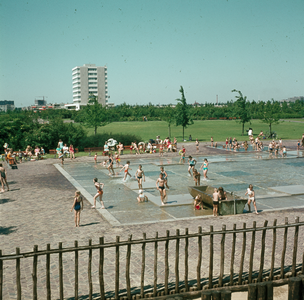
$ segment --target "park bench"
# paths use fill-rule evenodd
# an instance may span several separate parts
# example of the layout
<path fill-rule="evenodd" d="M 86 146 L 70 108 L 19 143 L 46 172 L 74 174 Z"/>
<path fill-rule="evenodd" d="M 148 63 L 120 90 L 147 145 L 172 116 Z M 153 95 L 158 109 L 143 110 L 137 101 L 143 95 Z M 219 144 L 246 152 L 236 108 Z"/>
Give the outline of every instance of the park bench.
<path fill-rule="evenodd" d="M 105 147 L 91 147 L 87 148 L 84 148 L 84 152 L 103 152 L 104 148 Z"/>

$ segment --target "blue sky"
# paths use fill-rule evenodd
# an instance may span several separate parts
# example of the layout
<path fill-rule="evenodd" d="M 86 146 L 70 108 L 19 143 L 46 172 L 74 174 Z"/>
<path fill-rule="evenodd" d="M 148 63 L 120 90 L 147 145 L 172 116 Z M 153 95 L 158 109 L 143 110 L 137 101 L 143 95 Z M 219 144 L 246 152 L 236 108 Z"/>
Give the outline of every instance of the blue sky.
<path fill-rule="evenodd" d="M 183 0 L 100 1 L 90 0 L 47 0 L 0 0 L 0 100 L 14 100 L 17 107 L 33 104 L 37 96 L 45 96 L 49 103 L 72 103 L 72 68 L 88 63 L 108 67 L 108 90 L 111 102 L 118 104 L 125 102 L 129 104 L 144 104 L 175 103 L 175 99 L 180 97 L 179 91 L 180 85 L 184 87 L 187 103 L 195 103 L 215 102 L 217 94 L 220 102 L 225 102 L 235 98 L 232 89 L 240 90 L 251 100 L 279 100 L 295 96 L 304 96 L 304 0 Z"/>

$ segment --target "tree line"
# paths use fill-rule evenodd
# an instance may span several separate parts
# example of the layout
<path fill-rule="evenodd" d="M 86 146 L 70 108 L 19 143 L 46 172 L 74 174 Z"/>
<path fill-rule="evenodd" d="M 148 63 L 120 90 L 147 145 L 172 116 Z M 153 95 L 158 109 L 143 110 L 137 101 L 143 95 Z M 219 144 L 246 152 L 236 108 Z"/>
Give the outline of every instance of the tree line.
<path fill-rule="evenodd" d="M 32 111 L 10 111 L 6 113 L 0 112 L 0 146 L 7 142 L 15 149 L 24 149 L 28 145 L 34 146 L 36 145 L 45 147 L 46 150 L 55 148 L 59 139 L 63 140 L 68 144 L 72 144 L 81 150 L 85 147 L 94 146 L 100 146 L 100 140 L 105 141 L 107 137 L 96 136 L 97 128 L 105 125 L 111 122 L 132 121 L 144 121 L 144 116 L 149 121 L 161 120 L 167 122 L 170 136 L 170 129 L 172 125 L 182 126 L 184 133 L 184 128 L 192 124 L 194 120 L 225 119 L 235 119 L 241 123 L 243 134 L 244 132 L 244 124 L 250 122 L 251 119 L 259 119 L 269 125 L 269 133 L 272 132 L 271 126 L 284 118 L 304 118 L 304 98 L 291 102 L 281 102 L 270 100 L 266 102 L 260 101 L 248 101 L 241 91 L 233 90 L 231 91 L 236 94 L 236 101 L 231 100 L 226 103 L 218 105 L 212 103 L 189 105 L 186 101 L 183 87 L 180 87 L 181 98 L 175 100 L 174 104 L 166 105 L 129 105 L 125 103 L 112 107 L 104 107 L 98 103 L 97 98 L 92 95 L 89 100 L 89 104 L 79 111 L 72 111 L 64 109 L 52 110 L 47 110 L 36 113 Z M 115 138 L 125 144 L 129 144 L 133 141 L 141 140 L 131 133 L 128 135 L 120 136 Z M 94 127 L 95 137 L 88 137 L 85 127 Z M 76 123 L 64 123 L 64 119 L 74 120 Z"/>

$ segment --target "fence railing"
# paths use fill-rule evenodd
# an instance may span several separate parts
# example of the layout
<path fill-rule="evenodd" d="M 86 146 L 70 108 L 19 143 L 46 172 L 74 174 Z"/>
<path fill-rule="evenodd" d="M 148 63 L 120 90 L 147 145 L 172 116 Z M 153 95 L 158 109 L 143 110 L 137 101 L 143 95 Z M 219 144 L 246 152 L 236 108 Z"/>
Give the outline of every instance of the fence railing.
<path fill-rule="evenodd" d="M 132 234 L 123 242 L 118 235 L 115 242 L 105 242 L 104 237 L 99 237 L 99 243 L 93 244 L 91 239 L 87 245 L 79 245 L 76 240 L 73 247 L 63 247 L 61 241 L 56 249 L 47 244 L 46 250 L 39 250 L 36 244 L 31 252 L 22 252 L 17 247 L 15 254 L 4 255 L 0 249 L 0 299 L 5 299 L 6 293 L 14 294 L 18 300 L 24 295 L 31 295 L 34 300 L 43 297 L 47 299 L 56 298 L 63 299 L 69 297 L 94 299 L 98 298 L 133 299 L 163 296 L 224 287 L 233 287 L 266 281 L 277 280 L 304 274 L 304 243 L 298 244 L 299 237 L 304 241 L 304 231 L 299 232 L 304 223 L 297 217 L 294 223 L 288 223 L 287 217 L 284 224 L 278 225 L 276 219 L 270 227 L 266 219 L 262 227 L 257 227 L 255 220 L 252 227 L 248 228 L 245 222 L 238 230 L 235 223 L 232 230 L 227 230 L 225 224 L 220 231 L 214 231 L 213 226 L 207 231 L 203 231 L 202 227 L 198 227 L 198 232 L 191 234 L 187 227 L 182 235 L 177 228 L 175 235 L 171 235 L 168 229 L 165 236 L 159 236 L 157 231 L 154 237 L 147 238 L 146 232 L 141 239 L 132 239 Z M 14 280 L 14 291 L 12 291 L 12 280 Z"/>

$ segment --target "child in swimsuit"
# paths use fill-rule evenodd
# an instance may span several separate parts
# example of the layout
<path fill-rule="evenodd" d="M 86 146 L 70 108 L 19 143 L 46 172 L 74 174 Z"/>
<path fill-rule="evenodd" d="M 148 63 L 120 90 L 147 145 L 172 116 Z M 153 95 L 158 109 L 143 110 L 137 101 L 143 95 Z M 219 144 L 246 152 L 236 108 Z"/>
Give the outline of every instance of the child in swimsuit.
<path fill-rule="evenodd" d="M 287 150 L 285 146 L 283 146 L 282 151 L 282 157 L 286 157 L 287 155 Z"/>
<path fill-rule="evenodd" d="M 194 210 L 202 210 L 204 209 L 203 206 L 201 195 L 198 194 L 195 198 L 194 203 Z"/>
<path fill-rule="evenodd" d="M 205 157 L 204 162 L 200 168 L 200 171 L 203 167 L 203 171 L 204 179 L 205 181 L 208 177 L 207 176 L 208 168 L 208 164 L 209 164 L 207 159 Z"/>
<path fill-rule="evenodd" d="M 7 187 L 7 191 L 9 191 L 9 187 L 7 181 L 7 176 L 6 171 L 1 162 L 0 165 L 0 179 L 2 187 L 1 193 L 2 192 L 4 192 L 4 183 L 5 183 Z"/>
<path fill-rule="evenodd" d="M 22 163 L 22 158 L 23 154 L 21 150 L 19 148 L 18 158 L 19 156 L 19 163 Z"/>
<path fill-rule="evenodd" d="M 95 186 L 97 190 L 97 194 L 95 195 L 93 199 L 94 199 L 94 205 L 90 208 L 96 208 L 96 201 L 97 197 L 99 197 L 102 207 L 100 208 L 105 209 L 104 204 L 102 200 L 103 190 L 104 185 L 103 183 L 99 183 L 97 178 L 94 178 L 93 180 L 94 186 Z"/>
<path fill-rule="evenodd" d="M 148 201 L 148 197 L 144 195 L 143 190 L 140 189 L 139 191 L 139 195 L 138 195 L 137 199 L 139 203 L 142 202 L 147 202 Z"/>
<path fill-rule="evenodd" d="M 139 189 L 141 190 L 142 188 L 142 178 L 145 182 L 145 175 L 143 170 L 142 169 L 142 165 L 139 165 L 139 166 L 136 172 L 135 176 L 138 182 Z"/>
<path fill-rule="evenodd" d="M 200 186 L 200 173 L 196 170 L 198 169 L 193 169 L 193 177 L 195 184 L 195 186 Z"/>
<path fill-rule="evenodd" d="M 108 159 L 109 164 L 107 168 L 109 172 L 109 176 L 114 175 L 115 175 L 115 173 L 113 167 L 113 162 L 114 164 L 113 158 L 111 154 L 109 154 Z"/>
<path fill-rule="evenodd" d="M 199 152 L 199 142 L 197 138 L 195 143 L 196 147 L 196 152 Z"/>
<path fill-rule="evenodd" d="M 156 182 L 156 186 L 158 191 L 159 189 L 162 206 L 163 205 L 167 204 L 164 201 L 166 198 L 165 181 L 164 181 L 162 173 L 160 173 L 159 177 Z"/>
<path fill-rule="evenodd" d="M 81 196 L 79 191 L 76 191 L 75 194 L 75 196 L 72 208 L 71 207 L 71 211 L 72 211 L 74 207 L 75 215 L 75 227 L 79 227 L 80 219 L 80 211 L 83 210 L 83 201 L 82 196 Z"/>
<path fill-rule="evenodd" d="M 197 161 L 196 160 L 191 157 L 193 156 L 189 156 L 188 162 L 189 164 L 188 170 L 189 176 L 192 176 L 191 171 L 192 169 L 192 172 L 194 168 Z"/>
<path fill-rule="evenodd" d="M 161 172 L 163 181 L 164 180 L 165 185 L 169 190 L 168 181 L 168 175 L 164 169 L 164 167 L 162 167 L 160 168 Z"/>
<path fill-rule="evenodd" d="M 213 141 L 214 143 L 213 138 L 213 137 L 211 137 L 211 147 L 213 147 Z"/>
<path fill-rule="evenodd" d="M 185 163 L 185 160 L 186 150 L 184 146 L 182 146 L 182 150 L 180 150 L 180 152 L 181 158 L 179 163 Z"/>
<path fill-rule="evenodd" d="M 96 166 L 97 163 L 97 152 L 96 152 L 94 158 L 94 162 Z"/>
<path fill-rule="evenodd" d="M 163 156 L 163 152 L 164 148 L 163 144 L 160 144 L 159 151 L 159 156 Z"/>
<path fill-rule="evenodd" d="M 127 162 L 122 168 L 119 172 L 121 172 L 124 168 L 124 177 L 123 181 L 127 181 L 126 180 L 128 174 L 131 178 L 132 177 L 130 173 L 129 174 L 129 170 L 131 170 L 131 168 L 129 168 L 130 162 L 131 161 L 127 161 Z"/>
<path fill-rule="evenodd" d="M 218 216 L 218 210 L 219 198 L 219 194 L 217 188 L 214 189 L 213 198 L 213 216 Z"/>
<path fill-rule="evenodd" d="M 250 184 L 248 189 L 247 190 L 245 194 L 246 196 L 248 193 L 248 204 L 247 202 L 248 206 L 250 212 L 251 211 L 250 206 L 251 201 L 252 201 L 255 209 L 255 213 L 258 214 L 257 208 L 256 205 L 255 197 L 255 193 L 253 189 L 253 185 L 251 184 Z"/>

